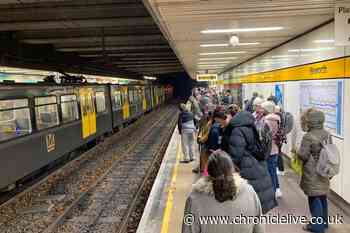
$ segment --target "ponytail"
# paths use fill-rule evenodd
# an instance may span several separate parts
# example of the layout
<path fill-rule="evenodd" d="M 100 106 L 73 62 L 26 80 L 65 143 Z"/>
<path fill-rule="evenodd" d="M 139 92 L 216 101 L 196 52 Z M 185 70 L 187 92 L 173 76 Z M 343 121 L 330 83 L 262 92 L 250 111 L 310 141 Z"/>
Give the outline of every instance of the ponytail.
<path fill-rule="evenodd" d="M 233 164 L 231 159 L 225 152 L 221 151 L 217 151 L 210 155 L 208 163 L 208 172 L 212 181 L 213 189 L 215 195 L 215 199 L 219 202 L 224 202 L 228 200 L 232 200 L 236 197 L 237 189 L 233 176 Z"/>

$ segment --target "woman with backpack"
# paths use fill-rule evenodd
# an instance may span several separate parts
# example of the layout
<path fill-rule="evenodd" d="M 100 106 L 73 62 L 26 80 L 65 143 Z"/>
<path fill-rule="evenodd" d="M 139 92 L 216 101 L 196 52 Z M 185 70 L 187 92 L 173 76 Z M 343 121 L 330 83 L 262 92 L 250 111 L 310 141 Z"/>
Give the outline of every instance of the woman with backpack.
<path fill-rule="evenodd" d="M 214 151 L 218 149 L 219 149 L 220 143 L 221 132 L 220 125 L 214 120 L 212 112 L 209 112 L 206 124 L 203 126 L 198 136 L 197 141 L 201 146 L 200 153 L 200 170 L 201 174 L 206 174 L 206 171 L 208 159 L 210 154 Z M 195 168 L 194 170 L 193 168 L 193 172 L 198 173 Z"/>
<path fill-rule="evenodd" d="M 279 142 L 277 142 L 280 128 L 281 120 L 280 116 L 275 113 L 275 108 L 276 106 L 274 102 L 270 101 L 266 101 L 261 105 L 265 112 L 264 121 L 269 127 L 271 131 L 272 140 L 271 147 L 271 151 L 267 159 L 268 168 L 271 178 L 276 197 L 277 198 L 283 197 L 282 196 L 282 192 L 281 192 L 277 174 L 278 161 L 279 153 Z"/>
<path fill-rule="evenodd" d="M 331 144 L 331 136 L 324 128 L 325 116 L 323 112 L 316 109 L 310 108 L 301 116 L 301 122 L 302 130 L 306 132 L 306 133 L 303 137 L 300 148 L 298 152 L 298 157 L 303 163 L 303 169 L 300 186 L 308 198 L 309 207 L 312 217 L 322 218 L 324 220 L 323 224 L 307 224 L 303 229 L 307 231 L 319 233 L 324 233 L 328 225 L 327 218 L 328 220 L 328 210 L 327 197 L 330 187 L 330 179 L 322 176 L 316 171 L 317 164 L 322 148 L 322 143 L 328 140 Z"/>
<path fill-rule="evenodd" d="M 275 198 L 275 193 L 272 186 L 272 182 L 268 171 L 264 153 L 261 149 L 261 144 L 254 122 L 255 120 L 252 114 L 246 111 L 238 112 L 232 119 L 231 115 L 220 111 L 214 111 L 214 120 L 221 125 L 223 132 L 222 134 L 221 149 L 228 153 L 240 174 L 245 179 L 252 185 L 260 200 L 262 206 L 262 210 L 264 214 L 273 208 L 277 206 L 277 202 Z"/>

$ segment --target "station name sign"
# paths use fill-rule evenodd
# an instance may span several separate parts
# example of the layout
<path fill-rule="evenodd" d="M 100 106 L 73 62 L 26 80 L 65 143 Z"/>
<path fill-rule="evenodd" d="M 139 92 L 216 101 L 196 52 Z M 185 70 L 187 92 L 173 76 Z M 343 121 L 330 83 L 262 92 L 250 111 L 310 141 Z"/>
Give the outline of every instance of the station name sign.
<path fill-rule="evenodd" d="M 218 75 L 216 74 L 197 74 L 196 78 L 198 80 L 196 81 L 202 82 L 207 81 L 205 82 L 212 81 L 217 81 L 218 77 Z"/>
<path fill-rule="evenodd" d="M 335 45 L 340 46 L 346 46 L 350 45 L 350 2 L 346 2 L 344 3 L 340 3 L 336 4 L 335 11 Z"/>

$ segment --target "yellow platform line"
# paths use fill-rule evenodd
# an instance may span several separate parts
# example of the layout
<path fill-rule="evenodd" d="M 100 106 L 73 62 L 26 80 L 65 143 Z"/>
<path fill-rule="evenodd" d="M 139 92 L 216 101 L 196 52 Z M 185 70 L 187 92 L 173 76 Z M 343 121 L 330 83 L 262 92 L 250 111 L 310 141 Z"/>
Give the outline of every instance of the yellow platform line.
<path fill-rule="evenodd" d="M 176 161 L 174 169 L 172 175 L 172 177 L 170 185 L 168 189 L 168 196 L 164 213 L 162 224 L 161 233 L 168 233 L 169 229 L 169 224 L 172 210 L 174 197 L 174 193 L 176 188 L 176 182 L 178 170 L 179 162 L 181 154 L 180 151 L 180 143 L 178 143 L 176 157 Z"/>

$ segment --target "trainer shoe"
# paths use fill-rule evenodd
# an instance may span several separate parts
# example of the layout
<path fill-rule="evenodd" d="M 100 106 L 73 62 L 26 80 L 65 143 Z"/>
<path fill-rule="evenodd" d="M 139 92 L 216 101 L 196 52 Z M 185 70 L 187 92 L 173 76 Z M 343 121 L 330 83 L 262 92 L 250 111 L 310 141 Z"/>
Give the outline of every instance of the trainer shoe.
<path fill-rule="evenodd" d="M 278 168 L 276 171 L 277 175 L 282 176 L 286 175 L 285 174 L 285 171 L 280 171 Z"/>
<path fill-rule="evenodd" d="M 276 194 L 276 198 L 282 198 L 282 196 L 283 196 L 280 188 L 277 188 L 276 191 L 275 196 Z"/>
<path fill-rule="evenodd" d="M 198 167 L 194 168 L 192 170 L 193 173 L 199 173 L 200 172 L 200 168 Z"/>

